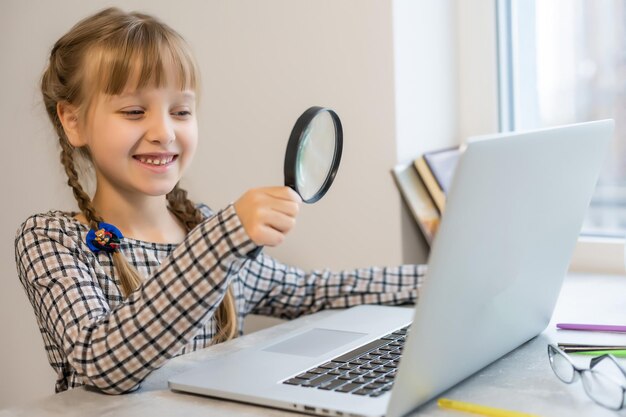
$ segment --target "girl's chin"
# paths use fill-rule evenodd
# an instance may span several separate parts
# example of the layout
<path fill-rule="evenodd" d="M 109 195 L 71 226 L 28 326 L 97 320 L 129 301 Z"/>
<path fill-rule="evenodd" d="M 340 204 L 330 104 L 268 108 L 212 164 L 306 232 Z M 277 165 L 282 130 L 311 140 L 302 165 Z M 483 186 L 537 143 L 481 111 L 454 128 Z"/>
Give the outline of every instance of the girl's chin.
<path fill-rule="evenodd" d="M 150 192 L 146 192 L 145 194 L 150 197 L 161 197 L 165 196 L 170 192 L 172 191 L 173 187 L 172 188 L 172 189 L 167 190 Z"/>
<path fill-rule="evenodd" d="M 146 187 L 141 190 L 145 195 L 153 197 L 165 196 L 173 190 L 177 182 L 176 183 L 159 185 L 158 187 Z"/>

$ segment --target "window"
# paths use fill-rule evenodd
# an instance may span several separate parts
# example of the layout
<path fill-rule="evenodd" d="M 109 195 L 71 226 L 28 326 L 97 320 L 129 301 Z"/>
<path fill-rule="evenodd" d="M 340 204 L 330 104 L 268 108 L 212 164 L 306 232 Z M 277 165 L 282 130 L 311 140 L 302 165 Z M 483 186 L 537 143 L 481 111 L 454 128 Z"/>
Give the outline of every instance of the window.
<path fill-rule="evenodd" d="M 622 0 L 499 0 L 497 4 L 499 29 L 498 44 L 500 75 L 500 130 L 522 130 L 608 118 L 616 120 L 614 142 L 596 188 L 581 235 L 623 238 L 626 234 L 626 3 Z"/>

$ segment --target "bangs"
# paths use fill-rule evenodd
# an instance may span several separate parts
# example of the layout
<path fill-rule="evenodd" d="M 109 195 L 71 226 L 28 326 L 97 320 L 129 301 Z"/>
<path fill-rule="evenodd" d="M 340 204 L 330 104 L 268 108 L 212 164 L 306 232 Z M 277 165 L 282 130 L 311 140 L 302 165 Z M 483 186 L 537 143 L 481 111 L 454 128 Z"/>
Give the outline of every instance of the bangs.
<path fill-rule="evenodd" d="M 175 85 L 181 90 L 190 90 L 197 91 L 198 81 L 196 64 L 184 40 L 174 33 L 166 31 L 163 26 L 159 26 L 143 21 L 137 23 L 129 29 L 121 31 L 97 44 L 87 56 L 86 67 L 86 78 L 84 86 L 92 93 L 99 92 L 109 95 L 118 95 L 127 90 L 135 90 L 147 87 L 161 88 L 167 85 Z"/>

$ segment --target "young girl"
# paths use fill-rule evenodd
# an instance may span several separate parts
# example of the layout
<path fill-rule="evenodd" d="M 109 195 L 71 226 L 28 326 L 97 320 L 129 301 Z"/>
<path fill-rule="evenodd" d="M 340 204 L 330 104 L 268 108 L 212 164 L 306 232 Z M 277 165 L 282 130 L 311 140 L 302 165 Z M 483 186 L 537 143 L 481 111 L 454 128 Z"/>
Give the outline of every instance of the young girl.
<path fill-rule="evenodd" d="M 396 304 L 414 303 L 425 267 L 416 265 L 387 268 L 371 268 L 335 273 L 320 271 L 308 273 L 282 264 L 257 250 L 262 246 L 277 246 L 294 226 L 300 200 L 294 191 L 285 187 L 261 188 L 248 191 L 233 204 L 213 213 L 206 205 L 192 203 L 178 183 L 190 163 L 197 144 L 196 99 L 199 85 L 196 65 L 186 43 L 175 31 L 152 17 L 138 13 L 125 13 L 112 7 L 79 22 L 54 45 L 41 84 L 44 103 L 61 145 L 61 160 L 80 210 L 79 214 L 54 211 L 32 216 L 21 225 L 16 238 L 16 261 L 20 280 L 34 309 L 50 363 L 57 374 L 56 392 L 87 384 L 108 393 L 124 393 L 137 389 L 144 377 L 173 357 L 241 335 L 243 317 L 251 313 L 290 318 L 328 308 L 342 308 L 364 303 Z M 79 177 L 79 157 L 93 166 L 97 185 L 92 198 L 85 192 Z"/>

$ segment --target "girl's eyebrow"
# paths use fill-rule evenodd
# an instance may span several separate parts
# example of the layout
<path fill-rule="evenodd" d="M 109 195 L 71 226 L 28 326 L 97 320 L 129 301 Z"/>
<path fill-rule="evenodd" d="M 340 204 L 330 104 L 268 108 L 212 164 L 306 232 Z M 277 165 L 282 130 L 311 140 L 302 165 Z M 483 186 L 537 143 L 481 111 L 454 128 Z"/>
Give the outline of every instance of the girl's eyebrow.
<path fill-rule="evenodd" d="M 141 93 L 138 89 L 134 91 L 126 92 L 127 93 L 122 93 L 118 95 L 114 95 L 113 97 L 120 99 L 131 98 L 135 98 L 141 95 Z M 181 94 L 184 99 L 189 100 L 195 100 L 195 93 L 191 91 L 181 91 Z"/>
<path fill-rule="evenodd" d="M 135 98 L 139 95 L 138 91 L 130 91 L 132 92 L 128 92 L 117 94 L 108 95 L 108 99 L 111 100 L 116 99 Z"/>

